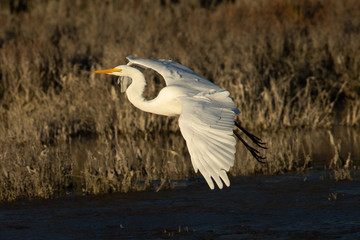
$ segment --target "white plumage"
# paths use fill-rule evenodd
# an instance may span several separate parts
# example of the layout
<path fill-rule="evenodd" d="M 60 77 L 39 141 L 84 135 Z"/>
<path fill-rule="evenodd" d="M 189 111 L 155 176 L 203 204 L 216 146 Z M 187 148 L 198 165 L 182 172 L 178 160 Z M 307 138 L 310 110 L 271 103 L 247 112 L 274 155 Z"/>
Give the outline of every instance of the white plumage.
<path fill-rule="evenodd" d="M 132 80 L 121 81 L 121 89 L 126 89 L 126 94 L 133 105 L 144 111 L 169 116 L 173 116 L 180 115 L 179 122 L 180 129 L 183 136 L 186 141 L 191 158 L 192 164 L 196 172 L 199 170 L 204 177 L 210 188 L 214 189 L 213 179 L 221 190 L 224 184 L 229 187 L 230 182 L 226 172 L 233 166 L 234 162 L 236 141 L 233 135 L 235 114 L 240 113 L 229 96 L 229 92 L 219 87 L 213 83 L 195 73 L 189 68 L 178 63 L 167 60 L 140 59 L 129 56 L 127 65 L 121 65 L 112 69 L 96 71 L 93 73 L 105 73 L 120 76 L 130 77 Z M 146 83 L 144 76 L 138 68 L 150 68 L 162 75 L 165 81 L 167 86 L 163 88 L 155 99 L 149 101 L 145 100 L 142 96 Z M 256 137 L 246 132 L 245 133 L 257 144 L 262 142 L 256 143 L 252 137 Z M 247 149 L 257 151 L 246 144 Z"/>

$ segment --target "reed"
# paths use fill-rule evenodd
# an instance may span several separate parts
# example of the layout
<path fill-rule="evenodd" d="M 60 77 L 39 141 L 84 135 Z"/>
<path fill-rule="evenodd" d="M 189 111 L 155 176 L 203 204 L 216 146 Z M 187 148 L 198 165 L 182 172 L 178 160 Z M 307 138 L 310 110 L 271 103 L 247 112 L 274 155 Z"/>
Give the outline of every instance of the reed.
<path fill-rule="evenodd" d="M 347 159 L 342 158 L 340 153 L 341 147 L 341 141 L 339 141 L 335 142 L 333 135 L 330 131 L 328 131 L 330 143 L 332 147 L 334 152 L 334 156 L 333 157 L 330 161 L 329 168 L 333 170 L 333 177 L 336 181 L 345 180 L 352 180 L 351 174 L 350 169 L 351 171 L 351 165 L 353 165 L 353 162 L 351 158 L 351 154 L 349 151 Z"/>
<path fill-rule="evenodd" d="M 194 71 L 229 90 L 241 112 L 239 118 L 243 126 L 254 131 L 282 131 L 287 128 L 319 129 L 337 126 L 358 127 L 360 120 L 360 78 L 358 69 L 360 64 L 360 9 L 357 0 L 259 1 L 208 1 L 189 1 L 49 1 L 35 0 L 31 1 L 1 1 L 0 6 L 0 139 L 1 144 L 0 181 L 0 199 L 47 197 L 74 191 L 93 193 L 116 191 L 127 191 L 149 188 L 154 180 L 185 179 L 192 176 L 191 169 L 183 142 L 176 148 L 173 141 L 167 145 L 161 160 L 143 159 L 144 151 L 152 151 L 144 145 L 140 151 L 132 138 L 150 139 L 159 133 L 168 135 L 178 131 L 177 120 L 141 112 L 133 107 L 119 90 L 115 79 L 109 76 L 93 76 L 90 71 L 126 63 L 125 56 L 131 55 L 148 58 L 169 58 L 191 67 Z M 260 172 L 272 174 L 303 168 L 311 160 L 295 143 L 269 141 L 271 163 L 264 168 L 253 164 L 249 159 L 244 163 L 236 162 L 232 175 Z M 102 144 L 101 154 L 87 153 L 82 164 L 73 161 L 71 146 L 74 139 L 98 139 Z M 146 70 L 148 84 L 145 95 L 148 99 L 154 97 L 163 84 L 160 76 Z M 163 170 L 154 163 L 169 166 Z M 123 142 L 129 149 L 124 151 Z M 300 153 L 304 155 L 299 163 Z"/>

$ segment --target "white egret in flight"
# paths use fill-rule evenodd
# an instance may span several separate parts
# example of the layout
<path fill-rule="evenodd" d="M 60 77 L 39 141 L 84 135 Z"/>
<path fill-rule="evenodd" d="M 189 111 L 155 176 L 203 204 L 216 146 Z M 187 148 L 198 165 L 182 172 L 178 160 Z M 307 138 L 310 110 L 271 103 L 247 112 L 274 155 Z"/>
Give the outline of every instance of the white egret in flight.
<path fill-rule="evenodd" d="M 240 113 L 229 96 L 229 92 L 200 76 L 187 67 L 175 62 L 168 60 L 157 60 L 136 58 L 128 56 L 129 63 L 126 65 L 120 65 L 112 69 L 96 71 L 92 73 L 103 73 L 120 76 L 121 91 L 126 93 L 129 100 L 135 107 L 147 112 L 168 116 L 179 116 L 179 122 L 180 130 L 187 144 L 191 159 L 195 172 L 200 171 L 211 189 L 214 189 L 213 179 L 221 190 L 225 182 L 225 186 L 230 186 L 230 182 L 226 172 L 234 165 L 236 139 L 233 137 L 233 132 L 251 153 L 257 161 L 261 162 L 264 158 L 260 156 L 258 151 L 249 145 L 243 140 L 238 132 L 234 129 L 234 125 L 242 131 L 258 146 L 264 148 L 263 144 L 260 139 L 244 130 L 240 124 L 235 121 L 235 115 Z M 149 68 L 159 73 L 164 79 L 167 86 L 163 88 L 153 100 L 145 100 L 142 94 L 146 85 L 145 77 L 139 69 L 145 69 Z"/>

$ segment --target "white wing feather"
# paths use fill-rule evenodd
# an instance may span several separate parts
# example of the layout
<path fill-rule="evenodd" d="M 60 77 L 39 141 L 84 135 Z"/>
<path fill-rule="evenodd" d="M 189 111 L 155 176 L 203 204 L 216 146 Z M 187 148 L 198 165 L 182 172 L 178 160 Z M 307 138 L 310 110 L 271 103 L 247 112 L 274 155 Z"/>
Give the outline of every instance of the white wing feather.
<path fill-rule="evenodd" d="M 213 83 L 202 77 L 194 72 L 189 68 L 183 65 L 176 62 L 172 62 L 171 60 L 161 60 L 145 59 L 137 58 L 130 56 L 126 57 L 129 61 L 128 65 L 135 65 L 146 68 L 150 68 L 162 75 L 165 81 L 167 86 L 173 85 L 175 84 L 179 84 L 179 80 L 184 84 L 188 83 L 193 85 L 195 82 L 196 87 L 199 91 L 199 87 L 203 88 L 210 88 L 218 90 L 223 90 Z"/>
<path fill-rule="evenodd" d="M 181 132 L 186 141 L 187 145 L 195 172 L 199 170 L 204 177 L 211 189 L 214 189 L 213 179 L 221 190 L 223 186 L 222 180 L 227 187 L 231 184 L 226 173 L 233 166 L 234 160 L 236 142 L 233 133 L 234 119 L 235 113 L 233 110 L 233 101 L 228 97 L 229 93 L 226 91 L 209 94 L 197 95 L 193 97 L 186 97 L 180 98 L 182 106 L 182 112 L 179 119 L 179 124 Z"/>
<path fill-rule="evenodd" d="M 234 162 L 236 141 L 233 135 L 234 120 L 235 114 L 240 113 L 229 96 L 229 92 L 224 90 L 213 83 L 195 73 L 189 68 L 178 63 L 167 60 L 156 60 L 135 58 L 130 56 L 126 58 L 129 60 L 128 65 L 135 65 L 144 68 L 151 68 L 163 76 L 167 86 L 178 87 L 181 94 L 176 97 L 181 103 L 182 110 L 180 115 L 179 122 L 180 129 L 183 136 L 185 138 L 195 172 L 199 170 L 204 177 L 210 188 L 214 189 L 213 179 L 221 190 L 223 186 L 223 181 L 229 187 L 230 182 L 226 172 L 233 166 Z"/>

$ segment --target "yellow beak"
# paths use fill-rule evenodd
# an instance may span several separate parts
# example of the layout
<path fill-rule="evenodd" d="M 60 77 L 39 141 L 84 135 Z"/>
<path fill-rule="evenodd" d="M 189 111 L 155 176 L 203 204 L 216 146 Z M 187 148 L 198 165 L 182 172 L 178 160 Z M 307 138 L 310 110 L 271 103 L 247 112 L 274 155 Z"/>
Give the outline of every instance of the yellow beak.
<path fill-rule="evenodd" d="M 112 69 L 108 69 L 104 70 L 93 71 L 92 73 L 99 73 L 110 74 L 114 72 L 120 72 L 123 70 L 116 68 Z"/>

